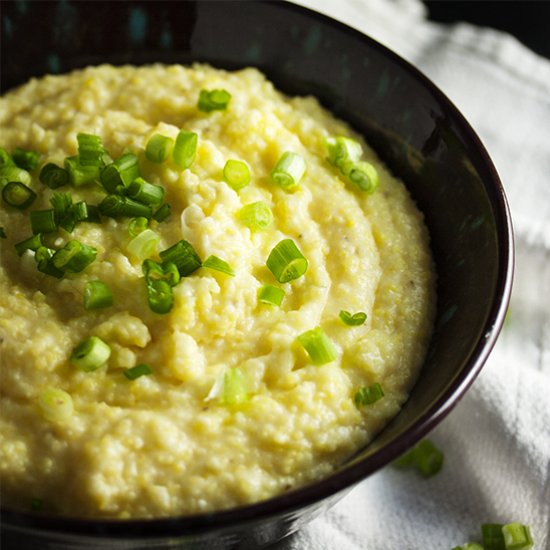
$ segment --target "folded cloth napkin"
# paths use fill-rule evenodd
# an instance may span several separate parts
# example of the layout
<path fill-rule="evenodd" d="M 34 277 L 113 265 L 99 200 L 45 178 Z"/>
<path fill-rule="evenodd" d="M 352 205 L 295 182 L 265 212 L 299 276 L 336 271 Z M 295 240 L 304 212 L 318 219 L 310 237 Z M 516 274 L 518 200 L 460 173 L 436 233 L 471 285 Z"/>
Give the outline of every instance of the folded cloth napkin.
<path fill-rule="evenodd" d="M 290 538 L 275 545 L 276 550 L 355 550 L 448 549 L 472 541 L 481 541 L 480 524 L 518 522 L 530 525 L 537 550 L 550 550 L 550 70 L 550 61 L 538 56 L 507 34 L 462 23 L 448 26 L 427 21 L 424 5 L 416 0 L 296 0 L 302 4 L 341 21 L 373 37 L 418 67 L 455 103 L 479 135 L 498 169 L 509 200 L 516 235 L 516 274 L 509 315 L 499 339 L 482 372 L 460 403 L 429 436 L 445 453 L 444 469 L 436 476 L 425 480 L 410 472 L 388 467 L 362 482 L 335 507 Z"/>

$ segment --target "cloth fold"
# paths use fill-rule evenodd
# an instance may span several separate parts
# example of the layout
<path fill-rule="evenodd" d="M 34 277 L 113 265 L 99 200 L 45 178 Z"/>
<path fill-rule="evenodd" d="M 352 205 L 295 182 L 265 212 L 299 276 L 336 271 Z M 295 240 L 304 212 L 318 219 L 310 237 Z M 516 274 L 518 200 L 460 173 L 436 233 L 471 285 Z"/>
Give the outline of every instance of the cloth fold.
<path fill-rule="evenodd" d="M 410 472 L 387 467 L 365 480 L 333 508 L 288 539 L 273 546 L 278 550 L 356 550 L 447 549 L 472 541 L 481 541 L 480 524 L 518 521 L 531 526 L 536 550 L 550 550 L 550 61 L 539 56 L 505 33 L 464 23 L 442 25 L 428 21 L 425 6 L 416 0 L 295 0 L 301 4 L 339 20 L 371 36 L 417 66 L 453 101 L 481 138 L 500 175 L 510 203 L 516 238 L 516 273 L 509 314 L 500 337 L 481 374 L 459 404 L 429 436 L 445 453 L 444 469 L 434 478 L 423 479 Z"/>

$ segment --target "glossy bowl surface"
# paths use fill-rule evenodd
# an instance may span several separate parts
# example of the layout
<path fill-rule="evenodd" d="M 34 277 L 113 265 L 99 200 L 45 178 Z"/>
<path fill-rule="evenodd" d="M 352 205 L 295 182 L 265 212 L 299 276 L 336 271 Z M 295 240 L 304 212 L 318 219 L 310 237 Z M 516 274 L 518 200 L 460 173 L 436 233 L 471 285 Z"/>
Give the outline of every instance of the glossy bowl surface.
<path fill-rule="evenodd" d="M 470 386 L 490 353 L 502 324 L 511 289 L 513 265 L 513 242 L 510 218 L 503 189 L 493 165 L 478 137 L 450 101 L 420 72 L 392 52 L 366 36 L 320 14 L 283 2 L 181 1 L 155 2 L 15 2 L 2 4 L 2 93 L 32 77 L 100 63 L 126 64 L 207 62 L 222 68 L 258 67 L 286 94 L 314 94 L 328 109 L 360 130 L 394 172 L 403 179 L 424 215 L 429 229 L 438 272 L 438 310 L 435 331 L 423 371 L 404 408 L 391 424 L 369 445 L 328 478 L 261 503 L 227 511 L 168 519 L 115 521 L 55 518 L 3 508 L 1 520 L 5 548 L 242 548 L 257 548 L 289 534 L 336 502 L 357 483 L 398 456 L 440 422 Z"/>

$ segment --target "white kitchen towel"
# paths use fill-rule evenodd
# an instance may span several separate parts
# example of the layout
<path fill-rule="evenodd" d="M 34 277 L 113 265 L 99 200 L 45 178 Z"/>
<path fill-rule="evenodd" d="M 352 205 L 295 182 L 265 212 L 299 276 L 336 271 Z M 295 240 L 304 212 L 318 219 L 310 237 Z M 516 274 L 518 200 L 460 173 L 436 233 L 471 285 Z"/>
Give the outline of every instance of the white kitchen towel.
<path fill-rule="evenodd" d="M 445 25 L 428 22 L 423 4 L 416 0 L 295 0 L 370 35 L 418 67 L 455 103 L 481 138 L 499 172 L 509 200 L 516 235 L 516 274 L 509 315 L 502 333 L 484 369 L 460 403 L 429 437 L 445 452 L 444 469 L 434 478 L 423 479 L 410 472 L 387 467 L 364 481 L 330 511 L 320 517 L 292 537 L 275 545 L 276 550 L 382 550 L 449 549 L 470 541 L 481 541 L 480 524 L 518 521 L 530 525 L 537 550 L 550 550 L 550 61 L 539 56 L 505 33 L 464 23 Z"/>

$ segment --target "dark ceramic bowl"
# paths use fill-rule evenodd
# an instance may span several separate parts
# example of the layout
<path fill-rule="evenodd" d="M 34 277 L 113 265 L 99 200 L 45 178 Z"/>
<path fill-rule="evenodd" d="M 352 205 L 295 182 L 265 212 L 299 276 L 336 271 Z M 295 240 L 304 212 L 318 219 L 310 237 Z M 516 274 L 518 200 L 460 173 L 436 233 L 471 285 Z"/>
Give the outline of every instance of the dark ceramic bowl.
<path fill-rule="evenodd" d="M 203 62 L 230 69 L 252 65 L 262 69 L 279 88 L 289 94 L 315 94 L 325 106 L 359 130 L 407 186 L 426 218 L 438 271 L 438 312 L 435 330 L 424 369 L 403 410 L 375 441 L 328 478 L 258 504 L 221 512 L 155 520 L 117 520 L 66 519 L 3 508 L 1 522 L 6 547 L 67 548 L 256 548 L 288 535 L 339 500 L 353 486 L 388 463 L 428 433 L 453 408 L 479 372 L 495 342 L 505 314 L 511 288 L 513 261 L 511 224 L 503 189 L 491 160 L 471 127 L 445 96 L 415 68 L 373 40 L 333 20 L 294 5 L 280 2 L 56 2 L 2 2 L 2 87 L 4 91 L 33 77 L 98 63 Z"/>

